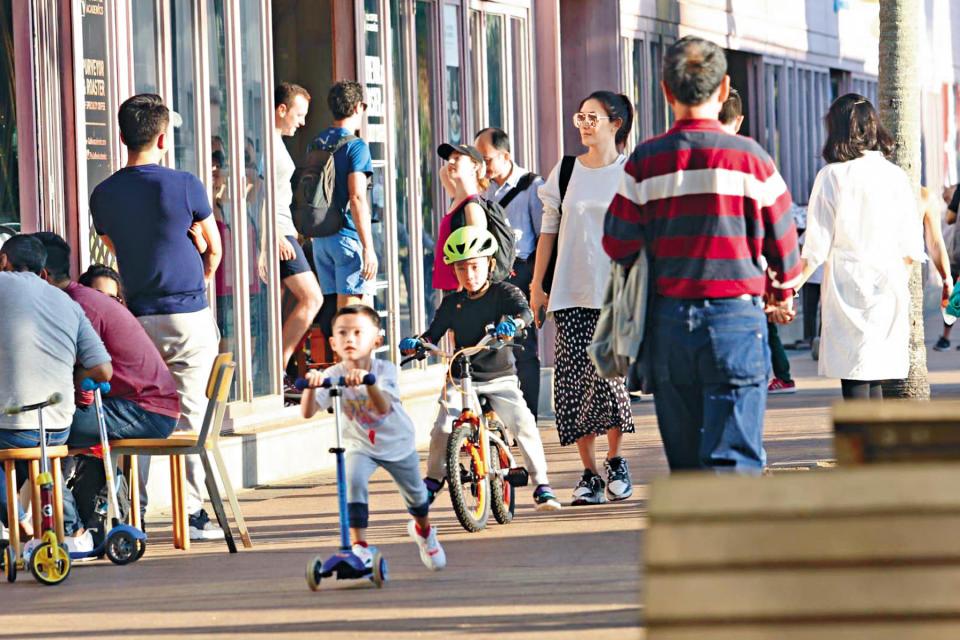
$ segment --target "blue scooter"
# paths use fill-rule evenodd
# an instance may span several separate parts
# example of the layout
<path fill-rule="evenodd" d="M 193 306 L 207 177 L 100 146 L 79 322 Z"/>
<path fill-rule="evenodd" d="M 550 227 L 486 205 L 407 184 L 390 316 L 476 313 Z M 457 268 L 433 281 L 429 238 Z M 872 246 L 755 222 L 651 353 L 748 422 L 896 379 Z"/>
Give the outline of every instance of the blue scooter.
<path fill-rule="evenodd" d="M 342 415 L 342 387 L 346 386 L 343 378 L 336 379 L 326 378 L 320 386 L 329 389 L 334 411 L 337 441 L 336 447 L 328 450 L 336 455 L 339 520 L 341 545 L 339 551 L 324 561 L 320 556 L 316 556 L 309 561 L 306 568 L 306 579 L 309 586 L 313 591 L 318 591 L 323 578 L 334 577 L 338 580 L 363 581 L 369 580 L 380 589 L 387 578 L 387 564 L 381 553 L 374 547 L 370 548 L 373 558 L 372 567 L 366 567 L 363 561 L 353 553 L 350 541 L 347 517 L 347 508 L 346 485 L 341 421 Z M 311 386 L 305 378 L 296 379 L 295 386 L 301 391 Z M 372 374 L 367 374 L 362 381 L 366 385 L 374 385 L 377 378 Z"/>
<path fill-rule="evenodd" d="M 102 393 L 109 393 L 110 387 L 108 382 L 98 383 L 87 377 L 81 383 L 81 388 L 86 391 L 93 391 L 98 422 L 98 428 L 107 487 L 108 509 L 106 521 L 112 523 L 112 528 L 105 535 L 102 542 L 89 552 L 73 552 L 69 554 L 71 559 L 106 556 L 113 564 L 124 565 L 138 560 L 145 552 L 147 535 L 138 528 L 119 522 L 119 511 L 115 478 L 115 469 L 111 455 L 111 450 L 103 412 Z M 138 480 L 131 478 L 131 483 Z"/>

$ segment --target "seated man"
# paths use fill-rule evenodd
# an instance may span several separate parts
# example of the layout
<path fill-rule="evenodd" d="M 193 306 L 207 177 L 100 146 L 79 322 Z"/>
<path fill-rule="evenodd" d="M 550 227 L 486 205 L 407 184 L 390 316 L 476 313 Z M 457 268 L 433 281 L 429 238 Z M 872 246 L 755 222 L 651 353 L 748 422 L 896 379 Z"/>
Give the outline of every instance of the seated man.
<path fill-rule="evenodd" d="M 47 284 L 40 276 L 46 262 L 46 250 L 39 240 L 31 236 L 19 235 L 8 239 L 0 249 L 0 341 L 0 399 L 4 406 L 17 406 L 41 402 L 57 392 L 64 398 L 61 402 L 44 410 L 44 424 L 49 445 L 61 445 L 67 441 L 74 410 L 74 381 L 89 377 L 99 382 L 110 380 L 112 373 L 110 356 L 81 308 L 63 292 Z M 0 414 L 0 448 L 34 447 L 39 445 L 38 415 L 35 411 L 9 416 Z M 90 534 L 77 528 L 74 502 L 69 492 L 64 493 L 64 511 L 68 548 L 72 551 L 89 551 L 93 546 Z M 0 503 L 4 517 L 6 513 L 6 481 L 0 473 Z M 25 479 L 26 467 L 20 469 L 18 464 L 18 476 Z"/>
<path fill-rule="evenodd" d="M 113 374 L 110 393 L 103 397 L 104 417 L 109 438 L 166 438 L 174 431 L 180 414 L 179 399 L 176 382 L 147 333 L 130 311 L 113 297 L 70 281 L 70 247 L 59 235 L 49 232 L 32 234 L 42 242 L 47 252 L 45 274 L 48 282 L 63 291 L 81 307 L 112 358 Z M 93 531 L 94 543 L 105 532 L 100 529 L 100 520 L 95 511 L 96 498 L 105 481 L 102 464 L 98 460 L 95 464 L 83 465 L 83 477 L 78 477 L 73 485 L 79 516 L 84 527 Z M 87 403 L 78 404 L 72 423 L 68 443 L 71 447 L 85 447 L 99 443 L 96 410 L 91 393 Z"/>

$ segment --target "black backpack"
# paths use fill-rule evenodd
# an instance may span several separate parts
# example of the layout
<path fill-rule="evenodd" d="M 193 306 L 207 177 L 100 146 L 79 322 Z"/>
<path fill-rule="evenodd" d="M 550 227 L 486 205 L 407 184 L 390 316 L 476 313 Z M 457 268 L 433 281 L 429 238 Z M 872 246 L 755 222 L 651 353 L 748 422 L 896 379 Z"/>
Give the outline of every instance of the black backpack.
<path fill-rule="evenodd" d="M 560 203 L 558 207 L 558 213 L 562 216 L 563 212 L 562 207 L 563 203 L 576 160 L 576 156 L 564 156 L 561 162 L 559 172 L 559 181 Z M 545 293 L 549 294 L 551 290 L 559 247 L 559 232 L 558 234 L 557 241 L 551 254 L 543 280 L 542 288 Z"/>
<path fill-rule="evenodd" d="M 350 134 L 341 136 L 333 147 L 323 147 L 311 145 L 306 166 L 297 168 L 291 179 L 293 198 L 290 206 L 294 226 L 301 235 L 308 238 L 332 236 L 340 231 L 347 211 L 332 202 L 336 175 L 334 155 L 347 144 L 359 138 Z"/>
<path fill-rule="evenodd" d="M 492 283 L 500 282 L 508 278 L 512 270 L 514 261 L 516 257 L 516 241 L 513 230 L 508 221 L 504 210 L 498 203 L 481 198 L 474 201 L 483 208 L 486 214 L 487 228 L 495 238 L 498 244 L 498 249 L 494 257 L 496 263 L 490 278 Z M 460 208 L 451 220 L 451 232 L 465 225 L 465 205 Z"/>

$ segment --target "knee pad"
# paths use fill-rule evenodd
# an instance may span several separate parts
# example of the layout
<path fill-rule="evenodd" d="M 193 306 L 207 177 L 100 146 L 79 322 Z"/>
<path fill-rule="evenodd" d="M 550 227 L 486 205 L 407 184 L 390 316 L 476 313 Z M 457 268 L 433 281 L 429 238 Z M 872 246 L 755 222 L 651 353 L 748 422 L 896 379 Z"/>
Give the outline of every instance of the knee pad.
<path fill-rule="evenodd" d="M 369 513 L 368 504 L 364 503 L 348 503 L 348 523 L 351 528 L 368 528 Z"/>

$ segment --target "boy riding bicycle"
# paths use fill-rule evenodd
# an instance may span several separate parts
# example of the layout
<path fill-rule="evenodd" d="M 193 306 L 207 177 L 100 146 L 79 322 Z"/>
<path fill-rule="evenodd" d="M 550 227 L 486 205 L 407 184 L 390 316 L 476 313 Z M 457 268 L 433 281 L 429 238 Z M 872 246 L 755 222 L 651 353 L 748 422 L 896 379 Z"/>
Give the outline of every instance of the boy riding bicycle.
<path fill-rule="evenodd" d="M 327 409 L 331 403 L 329 390 L 318 388 L 325 378 L 344 378 L 346 387 L 343 392 L 345 460 L 347 483 L 347 508 L 353 553 L 362 559 L 369 568 L 374 560 L 365 538 L 368 521 L 368 480 L 378 466 L 384 468 L 393 478 L 413 519 L 408 522 L 407 531 L 420 549 L 421 560 L 429 569 L 440 570 L 446 565 L 445 554 L 437 539 L 437 528 L 430 524 L 428 516 L 430 501 L 420 473 L 413 423 L 400 403 L 397 369 L 393 363 L 373 358 L 372 353 L 382 342 L 379 315 L 366 305 L 351 305 L 337 310 L 332 323 L 331 347 L 341 361 L 324 371 L 312 370 L 305 375 L 309 385 L 301 398 L 301 415 L 310 419 L 317 411 Z M 376 382 L 366 387 L 362 382 L 368 373 L 374 374 Z"/>
<path fill-rule="evenodd" d="M 436 344 L 449 329 L 453 331 L 456 351 L 474 345 L 486 335 L 486 326 L 493 324 L 500 339 L 508 340 L 533 321 L 532 313 L 522 291 L 507 282 L 491 283 L 490 276 L 497 247 L 496 239 L 490 232 L 480 227 L 464 226 L 454 231 L 444 245 L 444 261 L 453 266 L 461 290 L 445 297 L 427 331 L 418 338 L 406 338 L 398 345 L 403 355 L 414 353 L 424 340 Z M 519 444 L 535 486 L 534 499 L 537 510 L 559 510 L 560 505 L 548 483 L 546 459 L 535 418 L 527 406 L 520 390 L 512 350 L 502 349 L 473 355 L 471 367 L 475 392 L 484 397 Z M 431 504 L 443 485 L 445 451 L 452 424 L 462 410 L 460 397 L 449 380 L 440 399 L 440 409 L 432 432 L 425 483 Z M 455 361 L 452 366 L 453 378 L 461 378 L 461 362 Z"/>

